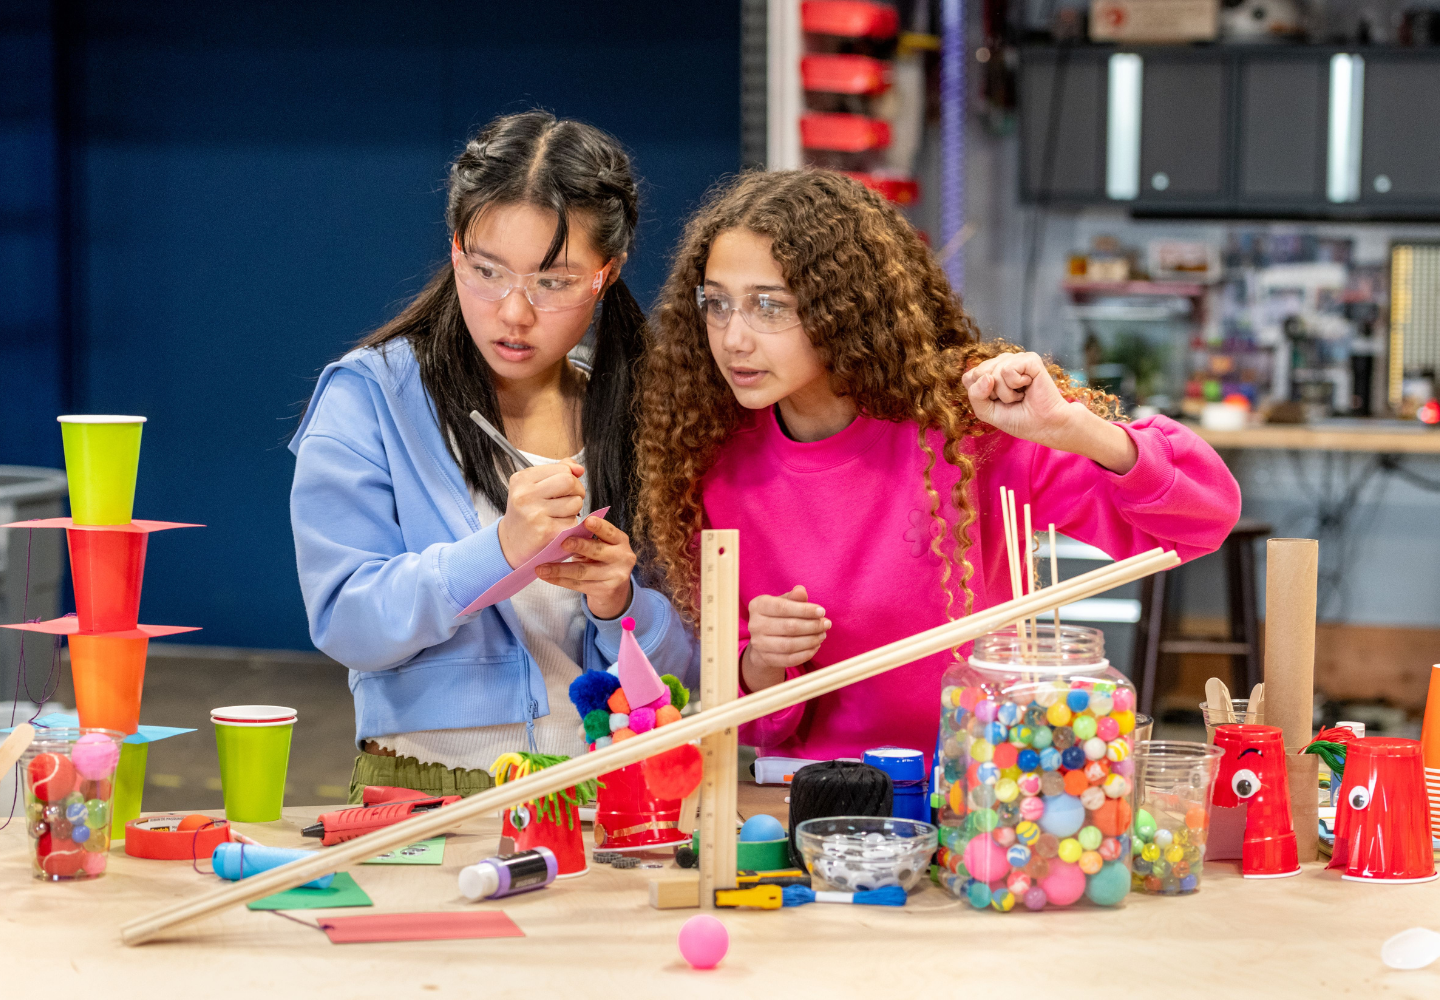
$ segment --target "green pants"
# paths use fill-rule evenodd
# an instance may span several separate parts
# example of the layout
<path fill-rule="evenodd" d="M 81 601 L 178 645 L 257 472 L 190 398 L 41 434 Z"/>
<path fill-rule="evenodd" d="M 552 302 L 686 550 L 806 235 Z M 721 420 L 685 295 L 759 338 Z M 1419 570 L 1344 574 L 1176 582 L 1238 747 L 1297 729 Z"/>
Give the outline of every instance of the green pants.
<path fill-rule="evenodd" d="M 449 768 L 433 763 L 422 764 L 417 758 L 406 756 L 392 757 L 361 752 L 356 758 L 349 787 L 348 803 L 361 804 L 364 787 L 374 785 L 407 788 L 432 796 L 456 795 L 467 796 L 495 787 L 495 780 L 487 771 L 477 769 Z"/>

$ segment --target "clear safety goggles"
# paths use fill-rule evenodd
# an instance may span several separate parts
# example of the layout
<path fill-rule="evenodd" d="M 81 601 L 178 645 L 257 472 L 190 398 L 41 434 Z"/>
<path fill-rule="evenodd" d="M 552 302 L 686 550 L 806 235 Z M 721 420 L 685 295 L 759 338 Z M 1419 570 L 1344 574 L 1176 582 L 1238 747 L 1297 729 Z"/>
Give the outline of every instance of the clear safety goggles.
<path fill-rule="evenodd" d="M 520 290 L 537 311 L 560 311 L 585 305 L 603 290 L 614 263 L 613 259 L 593 273 L 577 273 L 555 269 L 519 275 L 500 264 L 466 252 L 461 248 L 457 234 L 452 243 L 452 263 L 458 279 L 480 298 L 489 301 L 502 301 L 511 291 Z"/>
<path fill-rule="evenodd" d="M 708 326 L 718 330 L 728 326 L 733 312 L 738 310 L 752 330 L 762 333 L 775 333 L 798 326 L 801 322 L 796 305 L 769 293 L 750 293 L 734 298 L 719 292 L 708 292 L 701 286 L 695 288 L 696 303 L 704 315 Z"/>

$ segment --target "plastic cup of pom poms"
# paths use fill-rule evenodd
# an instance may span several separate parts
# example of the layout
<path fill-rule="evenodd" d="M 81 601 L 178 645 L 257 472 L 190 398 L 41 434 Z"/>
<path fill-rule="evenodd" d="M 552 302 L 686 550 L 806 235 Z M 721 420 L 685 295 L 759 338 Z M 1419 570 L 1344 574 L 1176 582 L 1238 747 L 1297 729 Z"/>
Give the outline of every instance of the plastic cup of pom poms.
<path fill-rule="evenodd" d="M 85 728 L 63 729 L 41 729 L 21 758 L 26 824 L 35 878 L 47 881 L 66 881 L 97 877 L 105 873 L 110 843 L 110 823 L 115 772 L 124 735 L 112 730 Z"/>
<path fill-rule="evenodd" d="M 942 682 L 938 796 L 940 882 L 954 895 L 976 908 L 1008 912 L 1077 905 L 1120 906 L 1131 887 L 1135 707 L 1134 686 L 1104 658 L 1103 635 L 1091 628 L 1044 626 L 1019 634 L 1014 627 L 982 636 L 968 660 L 949 669 Z"/>
<path fill-rule="evenodd" d="M 866 891 L 895 885 L 912 893 L 921 887 L 937 844 L 937 829 L 933 825 L 913 820 L 890 817 L 843 816 L 812 819 L 800 823 L 796 829 L 796 844 L 815 888 L 845 892 Z"/>
<path fill-rule="evenodd" d="M 1136 744 L 1135 756 L 1136 809 L 1132 827 L 1132 890 L 1161 895 L 1182 895 L 1199 891 L 1209 827 L 1212 788 L 1223 750 L 1213 745 L 1175 741 L 1147 741 Z"/>

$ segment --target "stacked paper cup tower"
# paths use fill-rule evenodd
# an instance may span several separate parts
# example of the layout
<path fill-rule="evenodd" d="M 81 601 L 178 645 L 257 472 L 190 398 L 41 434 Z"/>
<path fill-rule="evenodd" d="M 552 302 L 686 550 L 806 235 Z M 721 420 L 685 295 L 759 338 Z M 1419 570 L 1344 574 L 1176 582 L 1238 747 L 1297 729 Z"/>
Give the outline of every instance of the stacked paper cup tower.
<path fill-rule="evenodd" d="M 148 539 L 150 532 L 197 525 L 132 519 L 142 429 L 146 418 L 138 416 L 78 415 L 60 417 L 72 516 L 11 523 L 8 528 L 62 528 L 66 529 L 77 613 L 49 621 L 12 624 L 3 627 L 67 636 L 80 727 L 112 729 L 127 734 L 137 734 L 149 638 L 196 630 L 190 627 L 139 625 L 138 614 Z M 147 743 L 126 740 L 116 776 L 112 829 L 116 838 L 123 837 L 124 824 L 139 814 Z"/>
<path fill-rule="evenodd" d="M 1440 664 L 1434 664 L 1431 672 L 1421 736 L 1422 758 L 1427 792 L 1432 838 L 1440 837 Z"/>

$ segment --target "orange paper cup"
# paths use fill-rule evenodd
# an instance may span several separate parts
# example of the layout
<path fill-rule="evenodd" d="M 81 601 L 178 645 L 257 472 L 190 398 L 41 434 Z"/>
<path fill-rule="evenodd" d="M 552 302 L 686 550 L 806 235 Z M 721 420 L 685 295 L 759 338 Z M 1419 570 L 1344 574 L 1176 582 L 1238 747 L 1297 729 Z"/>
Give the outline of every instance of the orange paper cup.
<path fill-rule="evenodd" d="M 68 638 L 77 709 L 82 727 L 112 729 L 125 735 L 137 732 L 142 696 L 148 639 L 95 635 L 74 634 Z"/>

